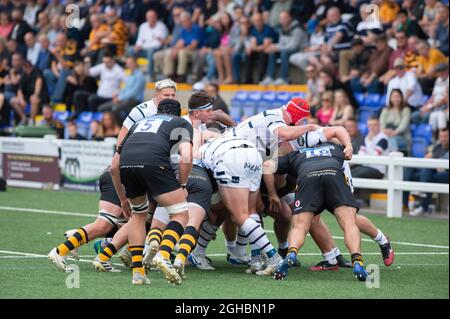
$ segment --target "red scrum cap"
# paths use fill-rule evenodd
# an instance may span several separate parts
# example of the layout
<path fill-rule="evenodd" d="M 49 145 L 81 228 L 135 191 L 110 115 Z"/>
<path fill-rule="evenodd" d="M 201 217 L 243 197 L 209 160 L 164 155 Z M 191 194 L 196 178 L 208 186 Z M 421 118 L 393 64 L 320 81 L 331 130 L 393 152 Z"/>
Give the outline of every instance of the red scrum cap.
<path fill-rule="evenodd" d="M 303 99 L 299 97 L 294 97 L 283 107 L 290 118 L 293 124 L 297 124 L 297 122 L 301 120 L 310 116 L 310 107 L 308 103 Z"/>

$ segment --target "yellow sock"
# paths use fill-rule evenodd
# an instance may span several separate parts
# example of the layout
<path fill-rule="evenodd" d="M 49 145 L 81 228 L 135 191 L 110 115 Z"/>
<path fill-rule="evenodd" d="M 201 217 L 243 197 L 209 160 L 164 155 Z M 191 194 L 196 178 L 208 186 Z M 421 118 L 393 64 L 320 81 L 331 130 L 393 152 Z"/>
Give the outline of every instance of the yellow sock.
<path fill-rule="evenodd" d="M 82 228 L 81 228 L 76 231 L 73 236 L 69 237 L 66 241 L 58 246 L 57 247 L 57 253 L 61 256 L 65 256 L 71 251 L 75 249 L 88 242 L 88 237 L 86 231 Z"/>

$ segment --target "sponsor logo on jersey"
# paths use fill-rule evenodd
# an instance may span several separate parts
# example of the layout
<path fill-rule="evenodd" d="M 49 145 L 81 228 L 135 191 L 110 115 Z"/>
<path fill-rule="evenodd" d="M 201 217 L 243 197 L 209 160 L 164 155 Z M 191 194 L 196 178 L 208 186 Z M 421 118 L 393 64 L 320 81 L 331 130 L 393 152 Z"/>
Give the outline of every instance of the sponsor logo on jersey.
<path fill-rule="evenodd" d="M 259 172 L 261 169 L 261 165 L 254 164 L 248 163 L 250 162 L 245 162 L 244 167 L 244 169 L 248 169 L 254 172 Z"/>

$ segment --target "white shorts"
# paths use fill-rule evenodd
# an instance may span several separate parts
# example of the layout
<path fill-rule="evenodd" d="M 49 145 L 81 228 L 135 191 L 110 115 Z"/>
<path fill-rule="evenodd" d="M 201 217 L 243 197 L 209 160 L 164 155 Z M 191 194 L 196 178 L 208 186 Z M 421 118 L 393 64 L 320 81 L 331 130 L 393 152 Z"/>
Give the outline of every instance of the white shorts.
<path fill-rule="evenodd" d="M 218 184 L 219 185 L 227 187 L 242 188 L 248 188 L 252 192 L 259 190 L 262 174 L 262 159 L 260 154 L 256 148 L 250 147 L 248 148 L 236 148 L 226 151 L 221 160 L 217 165 L 214 171 L 214 176 Z"/>

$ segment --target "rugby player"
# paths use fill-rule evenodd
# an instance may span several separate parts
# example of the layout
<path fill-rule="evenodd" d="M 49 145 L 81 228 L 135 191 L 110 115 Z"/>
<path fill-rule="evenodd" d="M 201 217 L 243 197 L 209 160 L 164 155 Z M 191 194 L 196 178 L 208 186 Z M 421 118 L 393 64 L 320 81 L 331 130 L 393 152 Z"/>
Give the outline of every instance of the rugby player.
<path fill-rule="evenodd" d="M 351 159 L 351 153 L 347 153 L 341 145 L 330 143 L 323 143 L 322 145 L 293 152 L 278 159 L 278 164 L 273 160 L 265 162 L 265 173 L 291 174 L 297 177 L 297 188 L 293 212 L 293 227 L 289 236 L 289 250 L 287 256 L 276 272 L 274 278 L 278 280 L 283 279 L 287 276 L 289 266 L 296 258 L 299 250 L 302 246 L 315 216 L 321 214 L 324 208 L 333 213 L 344 233 L 345 243 L 351 255 L 354 274 L 359 281 L 366 281 L 367 273 L 365 269 L 360 247 L 360 232 L 356 222 L 356 214 L 359 209 L 359 205 L 354 198 L 347 184 L 342 168 L 345 159 Z M 272 182 L 265 183 L 270 194 L 276 193 Z M 270 180 L 271 175 L 269 174 L 264 177 L 266 181 Z"/>
<path fill-rule="evenodd" d="M 171 219 L 162 236 L 162 241 L 158 252 L 154 258 L 155 264 L 163 273 L 169 282 L 176 285 L 181 283 L 181 278 L 170 262 L 169 257 L 175 245 L 182 235 L 188 219 L 188 215 L 185 188 L 192 166 L 192 140 L 193 130 L 191 125 L 185 120 L 179 117 L 181 113 L 181 107 L 178 101 L 170 99 L 164 99 L 158 105 L 157 114 L 144 118 L 133 125 L 119 146 L 112 162 L 111 171 L 115 187 L 120 199 L 126 197 L 121 202 L 125 217 L 129 217 L 129 228 L 128 235 L 129 249 L 132 255 L 133 269 L 132 285 L 141 285 L 150 283 L 147 277 L 142 263 L 145 238 L 145 223 L 149 212 L 154 211 L 155 203 L 149 204 L 147 196 L 152 198 L 161 206 L 165 207 Z M 180 158 L 178 180 L 171 165 L 171 154 L 175 151 L 179 152 Z"/>
<path fill-rule="evenodd" d="M 57 268 L 65 272 L 70 272 L 73 270 L 66 266 L 66 257 L 71 251 L 74 258 L 79 259 L 76 250 L 81 246 L 96 238 L 105 236 L 109 237 L 126 222 L 123 213 L 120 201 L 114 188 L 109 167 L 101 174 L 99 181 L 100 194 L 99 207 L 99 214 L 96 220 L 92 223 L 86 225 L 77 229 L 66 232 L 66 241 L 51 250 L 48 256 L 49 260 L 57 266 Z M 101 265 L 105 270 L 113 272 L 120 271 L 111 265 L 108 260 Z"/>

